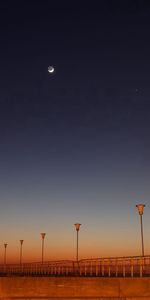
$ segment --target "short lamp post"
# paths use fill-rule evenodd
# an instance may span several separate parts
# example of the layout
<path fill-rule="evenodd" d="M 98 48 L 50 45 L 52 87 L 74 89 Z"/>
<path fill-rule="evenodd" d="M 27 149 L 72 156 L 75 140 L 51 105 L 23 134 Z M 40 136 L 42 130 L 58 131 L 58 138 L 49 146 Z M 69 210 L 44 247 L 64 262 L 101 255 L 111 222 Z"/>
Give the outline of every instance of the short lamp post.
<path fill-rule="evenodd" d="M 78 263 L 78 235 L 80 227 L 82 224 L 78 223 L 76 223 L 74 224 L 77 234 L 77 238 L 76 251 L 76 260 Z"/>
<path fill-rule="evenodd" d="M 20 265 L 22 265 L 22 252 L 23 244 L 24 240 L 20 240 Z"/>
<path fill-rule="evenodd" d="M 46 234 L 47 233 L 41 233 L 42 241 L 42 250 L 41 261 L 43 265 L 44 259 L 44 241 Z"/>
<path fill-rule="evenodd" d="M 6 257 L 7 245 L 9 244 L 5 243 L 4 244 L 4 264 L 6 267 Z"/>
<path fill-rule="evenodd" d="M 143 222 L 142 218 L 145 205 L 143 204 L 137 204 L 136 207 L 137 207 L 140 218 L 141 230 L 141 237 L 142 251 L 142 256 L 144 256 L 144 246 L 143 231 Z"/>

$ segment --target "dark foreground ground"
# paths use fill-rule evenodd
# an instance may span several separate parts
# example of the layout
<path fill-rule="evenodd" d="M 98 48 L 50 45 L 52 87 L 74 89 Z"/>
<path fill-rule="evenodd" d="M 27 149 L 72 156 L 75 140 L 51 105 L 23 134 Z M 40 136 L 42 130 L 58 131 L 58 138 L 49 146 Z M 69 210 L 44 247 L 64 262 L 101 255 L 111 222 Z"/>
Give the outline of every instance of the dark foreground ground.
<path fill-rule="evenodd" d="M 23 299 L 65 299 L 67 300 L 72 299 L 93 299 L 98 300 L 107 299 L 142 300 L 150 300 L 150 278 L 112 278 L 90 277 L 0 277 L 0 299 L 12 299 L 16 300 Z"/>

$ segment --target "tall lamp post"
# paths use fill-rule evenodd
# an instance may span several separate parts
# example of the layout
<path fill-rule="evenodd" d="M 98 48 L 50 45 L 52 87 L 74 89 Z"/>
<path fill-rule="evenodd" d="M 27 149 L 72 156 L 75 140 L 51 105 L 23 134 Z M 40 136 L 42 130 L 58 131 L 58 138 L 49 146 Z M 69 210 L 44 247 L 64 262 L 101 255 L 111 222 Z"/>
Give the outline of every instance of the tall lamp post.
<path fill-rule="evenodd" d="M 20 240 L 20 266 L 22 263 L 22 249 L 24 240 Z"/>
<path fill-rule="evenodd" d="M 6 265 L 6 253 L 7 245 L 9 244 L 5 243 L 4 244 L 4 265 Z"/>
<path fill-rule="evenodd" d="M 43 265 L 44 259 L 44 241 L 46 234 L 47 233 L 41 233 L 42 241 L 42 250 L 41 261 Z"/>
<path fill-rule="evenodd" d="M 145 205 L 143 204 L 137 204 L 136 207 L 137 207 L 140 218 L 141 230 L 141 237 L 142 251 L 142 256 L 144 256 L 144 246 L 143 231 L 143 222 L 142 217 Z"/>
<path fill-rule="evenodd" d="M 82 224 L 78 223 L 76 223 L 74 224 L 77 234 L 77 238 L 76 251 L 76 260 L 78 263 L 78 235 L 80 227 Z"/>

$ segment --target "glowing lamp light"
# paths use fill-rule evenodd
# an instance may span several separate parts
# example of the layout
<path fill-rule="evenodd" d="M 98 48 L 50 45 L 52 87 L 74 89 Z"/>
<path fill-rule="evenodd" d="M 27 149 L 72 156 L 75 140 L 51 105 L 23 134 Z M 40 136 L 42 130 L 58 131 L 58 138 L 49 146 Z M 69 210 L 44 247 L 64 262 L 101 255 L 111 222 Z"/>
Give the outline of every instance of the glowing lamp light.
<path fill-rule="evenodd" d="M 137 204 L 136 206 L 138 210 L 139 215 L 142 216 L 143 214 L 144 209 L 145 205 L 143 204 Z"/>

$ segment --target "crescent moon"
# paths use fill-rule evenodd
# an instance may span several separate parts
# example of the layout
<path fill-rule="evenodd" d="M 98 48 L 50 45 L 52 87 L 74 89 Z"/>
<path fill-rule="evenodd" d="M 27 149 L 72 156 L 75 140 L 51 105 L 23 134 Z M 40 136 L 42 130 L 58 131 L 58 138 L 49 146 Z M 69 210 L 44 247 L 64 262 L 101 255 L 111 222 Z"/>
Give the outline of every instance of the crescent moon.
<path fill-rule="evenodd" d="M 51 73 L 55 72 L 54 71 L 54 67 L 53 66 L 49 66 L 48 68 L 48 72 Z"/>

